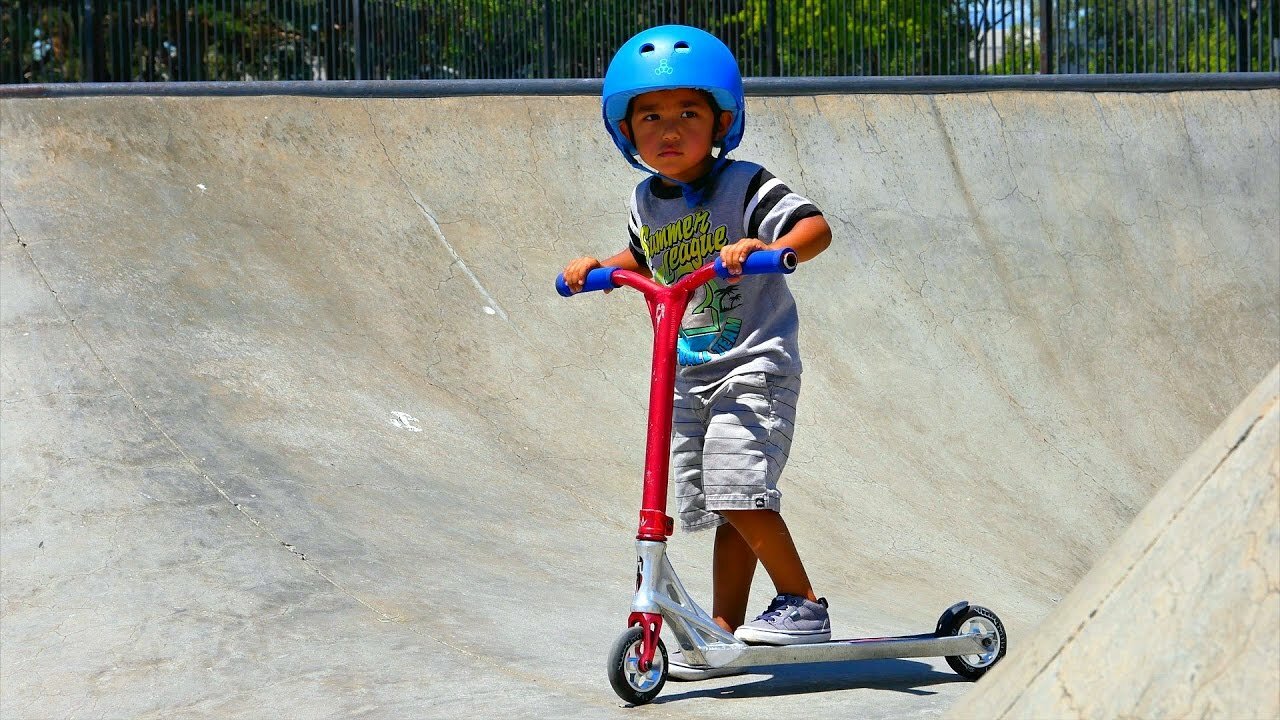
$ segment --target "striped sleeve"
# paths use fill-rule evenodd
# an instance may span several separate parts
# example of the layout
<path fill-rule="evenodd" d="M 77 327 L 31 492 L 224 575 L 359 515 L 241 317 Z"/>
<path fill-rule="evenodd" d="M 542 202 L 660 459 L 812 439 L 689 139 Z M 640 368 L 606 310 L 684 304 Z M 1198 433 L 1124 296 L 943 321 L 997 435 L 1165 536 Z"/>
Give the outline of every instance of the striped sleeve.
<path fill-rule="evenodd" d="M 771 243 L 784 236 L 802 219 L 822 214 L 812 201 L 794 192 L 781 181 L 762 168 L 753 178 L 748 187 L 745 200 L 743 221 L 747 237 L 758 238 L 766 243 Z"/>
<path fill-rule="evenodd" d="M 639 186 L 633 192 L 630 203 L 628 226 L 629 242 L 629 248 L 633 257 L 641 268 L 647 267 L 648 263 L 640 237 L 641 231 L 641 224 L 638 209 L 638 196 Z"/>

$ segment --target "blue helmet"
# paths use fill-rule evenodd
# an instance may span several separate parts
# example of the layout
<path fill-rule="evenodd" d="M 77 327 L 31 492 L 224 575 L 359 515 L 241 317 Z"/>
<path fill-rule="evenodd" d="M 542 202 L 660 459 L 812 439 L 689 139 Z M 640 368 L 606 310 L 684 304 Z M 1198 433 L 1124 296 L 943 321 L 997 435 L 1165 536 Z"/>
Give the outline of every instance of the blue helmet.
<path fill-rule="evenodd" d="M 742 138 L 745 119 L 745 103 L 741 76 L 737 62 L 731 51 L 716 37 L 700 29 L 679 25 L 664 25 L 645 30 L 629 39 L 617 52 L 609 65 L 603 82 L 602 114 L 611 137 L 628 161 L 637 166 L 635 146 L 621 133 L 619 125 L 625 119 L 629 103 L 634 97 L 650 91 L 683 88 L 699 89 L 711 93 L 720 109 L 732 113 L 733 121 L 721 144 L 721 157 L 738 146 Z"/>

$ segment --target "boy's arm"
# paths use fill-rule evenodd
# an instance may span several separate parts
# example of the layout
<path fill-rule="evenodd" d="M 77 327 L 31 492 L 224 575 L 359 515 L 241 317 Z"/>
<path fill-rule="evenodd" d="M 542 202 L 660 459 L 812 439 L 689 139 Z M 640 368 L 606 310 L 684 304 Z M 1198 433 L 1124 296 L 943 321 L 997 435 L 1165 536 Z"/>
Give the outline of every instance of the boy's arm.
<path fill-rule="evenodd" d="M 832 240 L 832 235 L 830 227 L 822 215 L 815 215 L 802 219 L 785 235 L 774 242 L 772 246 L 765 246 L 771 249 L 790 248 L 795 251 L 800 262 L 804 262 L 814 258 L 829 247 Z"/>
<path fill-rule="evenodd" d="M 749 254 L 757 250 L 768 249 L 776 250 L 786 248 L 794 250 L 800 262 L 808 261 L 828 248 L 832 239 L 830 227 L 822 215 L 814 215 L 800 220 L 784 235 L 769 245 L 756 238 L 746 238 L 721 249 L 721 259 L 732 276 L 740 275 L 742 263 Z"/>
<path fill-rule="evenodd" d="M 646 266 L 639 263 L 630 248 L 626 248 L 601 263 L 602 267 L 617 267 L 650 276 L 650 269 Z"/>
<path fill-rule="evenodd" d="M 650 276 L 649 268 L 640 264 L 629 247 L 608 258 L 602 262 L 594 257 L 585 256 L 573 260 L 566 267 L 563 274 L 566 283 L 574 293 L 580 292 L 588 274 L 591 270 L 602 267 L 616 267 Z"/>

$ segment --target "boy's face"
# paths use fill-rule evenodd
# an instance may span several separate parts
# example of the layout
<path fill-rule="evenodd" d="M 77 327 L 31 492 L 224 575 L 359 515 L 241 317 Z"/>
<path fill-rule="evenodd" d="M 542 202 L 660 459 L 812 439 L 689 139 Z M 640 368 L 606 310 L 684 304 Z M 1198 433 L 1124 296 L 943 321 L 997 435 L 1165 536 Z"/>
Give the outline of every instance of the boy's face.
<path fill-rule="evenodd" d="M 663 175 L 682 182 L 691 182 L 705 175 L 715 162 L 711 154 L 714 141 L 722 138 L 732 121 L 731 113 L 721 112 L 718 119 L 704 92 L 692 89 L 671 89 L 645 93 L 634 98 L 629 118 L 620 125 L 622 132 L 635 146 L 644 162 Z"/>

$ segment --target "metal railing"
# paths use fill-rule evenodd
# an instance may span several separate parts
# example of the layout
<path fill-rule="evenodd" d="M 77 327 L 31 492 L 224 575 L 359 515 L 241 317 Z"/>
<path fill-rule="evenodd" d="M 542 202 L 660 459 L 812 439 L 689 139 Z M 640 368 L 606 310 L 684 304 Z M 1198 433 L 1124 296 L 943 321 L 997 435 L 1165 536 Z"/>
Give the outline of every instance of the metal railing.
<path fill-rule="evenodd" d="M 95 81 L 564 78 L 601 77 L 613 51 L 631 34 L 655 24 L 674 22 L 701 26 L 727 41 L 748 76 L 922 75 L 1280 71 L 1280 0 L 704 0 L 131 0 L 0 0 L 0 83 Z"/>

